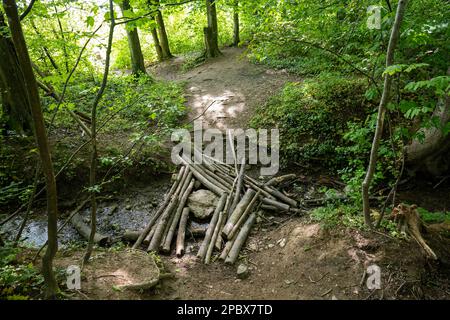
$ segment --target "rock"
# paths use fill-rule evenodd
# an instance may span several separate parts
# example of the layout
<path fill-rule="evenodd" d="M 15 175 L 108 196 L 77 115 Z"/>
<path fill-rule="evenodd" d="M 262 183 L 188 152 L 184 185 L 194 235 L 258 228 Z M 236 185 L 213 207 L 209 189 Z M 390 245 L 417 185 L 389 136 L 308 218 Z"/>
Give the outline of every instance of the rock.
<path fill-rule="evenodd" d="M 208 190 L 201 189 L 201 190 L 196 191 L 191 194 L 188 199 L 188 206 L 191 212 L 193 213 L 194 217 L 201 220 L 209 218 L 215 210 L 219 200 L 217 196 L 212 192 Z"/>
<path fill-rule="evenodd" d="M 274 247 L 274 244 L 269 244 L 267 247 L 270 249 Z"/>
<path fill-rule="evenodd" d="M 240 264 L 237 269 L 237 275 L 238 279 L 244 279 L 248 278 L 249 274 L 249 270 L 247 265 L 243 264 Z"/>
<path fill-rule="evenodd" d="M 127 210 L 131 210 L 132 206 L 129 204 L 124 208 Z"/>

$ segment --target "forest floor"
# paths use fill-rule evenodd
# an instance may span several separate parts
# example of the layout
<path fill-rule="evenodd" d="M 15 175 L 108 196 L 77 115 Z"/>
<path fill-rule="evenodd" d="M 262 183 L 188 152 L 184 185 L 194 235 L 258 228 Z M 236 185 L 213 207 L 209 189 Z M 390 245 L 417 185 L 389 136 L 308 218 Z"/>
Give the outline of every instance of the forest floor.
<path fill-rule="evenodd" d="M 325 228 L 306 215 L 302 217 L 285 215 L 267 214 L 264 219 L 259 219 L 236 266 L 230 266 L 220 262 L 205 265 L 196 261 L 195 256 L 201 239 L 189 238 L 186 255 L 180 259 L 170 255 L 160 257 L 165 270 L 173 276 L 163 280 L 154 290 L 142 293 L 126 290 L 122 292 L 114 289 L 119 278 L 139 269 L 139 261 L 123 261 L 119 266 L 113 253 L 105 261 L 105 249 L 94 252 L 90 270 L 96 270 L 95 276 L 90 275 L 88 269 L 82 279 L 81 294 L 73 296 L 77 299 L 421 299 L 450 299 L 450 239 L 434 234 L 425 235 L 426 239 L 442 260 L 429 263 L 415 242 L 391 238 L 387 235 L 341 227 Z M 243 49 L 225 48 L 221 57 L 209 61 L 186 72 L 180 71 L 184 62 L 181 58 L 156 66 L 153 71 L 159 78 L 185 82 L 190 121 L 201 116 L 204 127 L 227 128 L 245 128 L 256 106 L 263 104 L 288 81 L 301 81 L 283 71 L 275 71 L 249 62 L 245 57 Z M 130 220 L 126 228 L 141 228 L 145 225 L 146 213 L 154 211 L 162 194 L 170 185 L 170 177 L 162 175 L 155 183 L 120 196 L 115 202 L 100 206 L 99 219 L 117 219 L 118 225 L 125 219 Z M 410 200 L 430 210 L 446 210 L 450 207 L 449 184 L 441 194 L 432 190 L 432 186 L 419 185 L 399 195 L 400 199 Z M 370 291 L 366 285 L 366 267 L 376 263 L 381 269 L 381 290 Z M 59 252 L 54 265 L 63 268 L 74 264 L 82 258 L 82 250 L 75 249 Z M 237 278 L 236 267 L 242 263 L 248 267 L 248 278 L 242 279 Z M 315 177 L 308 177 L 303 190 L 318 188 Z M 301 175 L 308 175 L 295 167 L 291 172 Z M 100 222 L 99 229 L 105 231 L 105 225 Z M 298 198 L 305 196 L 299 193 Z"/>

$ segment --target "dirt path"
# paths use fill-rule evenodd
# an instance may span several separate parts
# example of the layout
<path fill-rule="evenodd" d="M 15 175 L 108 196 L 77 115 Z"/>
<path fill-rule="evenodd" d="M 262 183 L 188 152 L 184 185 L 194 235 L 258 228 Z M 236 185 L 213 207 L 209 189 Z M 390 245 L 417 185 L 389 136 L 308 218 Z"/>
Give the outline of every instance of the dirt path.
<path fill-rule="evenodd" d="M 185 59 L 180 58 L 158 65 L 153 71 L 158 77 L 168 80 L 186 82 L 186 90 L 187 104 L 190 109 L 189 118 L 193 119 L 203 114 L 203 124 L 205 128 L 211 127 L 220 129 L 233 128 L 246 128 L 249 119 L 255 107 L 263 104 L 288 81 L 292 81 L 296 79 L 284 71 L 276 71 L 249 62 L 245 55 L 245 50 L 241 48 L 223 48 L 222 56 L 211 60 L 185 73 L 180 71 Z"/>

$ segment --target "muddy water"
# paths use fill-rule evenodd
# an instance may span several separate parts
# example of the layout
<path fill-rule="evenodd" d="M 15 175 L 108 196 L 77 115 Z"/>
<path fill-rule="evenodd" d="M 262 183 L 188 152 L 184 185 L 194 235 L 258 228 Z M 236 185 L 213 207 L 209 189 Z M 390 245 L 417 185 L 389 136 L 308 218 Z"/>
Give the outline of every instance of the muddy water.
<path fill-rule="evenodd" d="M 114 239 L 119 239 L 122 234 L 127 230 L 140 230 L 144 228 L 159 206 L 170 187 L 170 175 L 159 177 L 153 181 L 149 185 L 130 188 L 124 192 L 114 195 L 114 200 L 102 202 L 98 203 L 97 220 L 97 224 L 98 232 L 111 236 Z M 38 247 L 44 244 L 47 239 L 47 223 L 45 213 L 45 209 L 43 214 L 35 215 L 31 216 L 23 232 L 22 237 L 25 244 L 34 247 Z M 70 223 L 59 234 L 59 243 L 62 247 L 84 240 Z M 4 225 L 0 230 L 1 233 L 5 234 L 7 239 L 13 240 L 22 221 L 21 216 Z M 85 223 L 90 223 L 90 210 L 87 205 L 80 213 Z M 58 226 L 62 225 L 71 210 L 66 210 L 66 212 L 62 212 L 58 222 Z"/>

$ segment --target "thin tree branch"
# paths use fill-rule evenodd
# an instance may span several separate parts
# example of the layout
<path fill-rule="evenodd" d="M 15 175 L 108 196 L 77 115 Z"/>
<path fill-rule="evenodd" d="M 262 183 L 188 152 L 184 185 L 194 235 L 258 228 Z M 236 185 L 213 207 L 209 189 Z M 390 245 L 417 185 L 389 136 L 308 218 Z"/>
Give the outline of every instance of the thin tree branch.
<path fill-rule="evenodd" d="M 37 0 L 31 0 L 29 4 L 23 13 L 21 14 L 19 18 L 21 22 L 29 13 L 30 13 L 36 1 Z"/>

